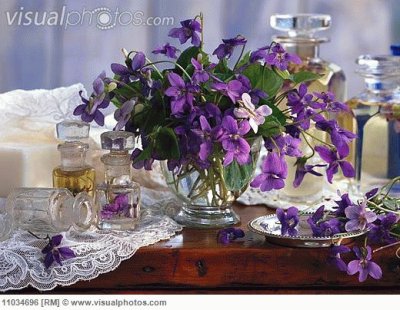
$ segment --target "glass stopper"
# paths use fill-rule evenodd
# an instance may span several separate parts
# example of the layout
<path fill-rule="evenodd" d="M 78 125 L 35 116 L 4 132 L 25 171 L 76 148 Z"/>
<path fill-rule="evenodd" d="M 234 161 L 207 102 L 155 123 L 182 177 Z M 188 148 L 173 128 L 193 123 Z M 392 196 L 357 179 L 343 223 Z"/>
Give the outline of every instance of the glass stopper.
<path fill-rule="evenodd" d="M 134 134 L 130 132 L 124 131 L 107 131 L 109 132 L 102 133 L 101 136 L 101 144 L 102 148 L 106 150 L 117 151 L 124 151 L 133 149 L 135 145 L 134 136 Z"/>
<path fill-rule="evenodd" d="M 57 138 L 63 141 L 79 141 L 83 139 L 87 139 L 89 136 L 90 125 L 87 123 L 79 121 L 62 121 L 56 125 Z"/>
<path fill-rule="evenodd" d="M 320 31 L 325 30 L 329 28 L 331 24 L 331 16 L 323 14 L 296 14 L 292 15 L 286 14 L 275 14 L 270 17 L 270 23 L 271 27 L 277 30 L 287 32 L 290 37 L 298 36 L 309 37 L 313 37 L 314 33 Z"/>

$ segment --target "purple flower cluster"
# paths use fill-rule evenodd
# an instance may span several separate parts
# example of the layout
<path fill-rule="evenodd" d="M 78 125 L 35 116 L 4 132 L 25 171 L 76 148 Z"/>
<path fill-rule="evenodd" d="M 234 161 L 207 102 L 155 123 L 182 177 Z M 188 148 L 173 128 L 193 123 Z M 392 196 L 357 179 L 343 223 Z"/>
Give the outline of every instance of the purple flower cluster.
<path fill-rule="evenodd" d="M 339 200 L 335 201 L 336 206 L 334 211 L 326 211 L 324 206 L 320 207 L 310 216 L 306 220 L 314 236 L 319 237 L 330 237 L 341 233 L 362 231 L 367 232 L 366 242 L 381 244 L 397 244 L 398 239 L 392 234 L 392 230 L 398 228 L 399 217 L 392 212 L 387 211 L 386 213 L 377 215 L 376 210 L 378 213 L 385 209 L 369 209 L 379 204 L 379 198 L 376 188 L 365 194 L 365 199 L 355 203 L 351 201 L 348 194 L 343 194 Z M 357 258 L 346 264 L 340 255 L 351 252 L 350 248 L 342 245 L 338 245 L 332 246 L 328 262 L 336 267 L 340 270 L 352 275 L 359 273 L 359 281 L 362 282 L 366 280 L 368 275 L 375 279 L 380 279 L 382 276 L 382 270 L 375 262 L 371 261 L 372 255 L 372 251 L 370 246 L 366 244 L 364 247 L 353 246 L 353 252 Z M 291 236 L 298 235 L 297 226 L 300 221 L 299 216 L 299 210 L 295 207 L 291 207 L 286 212 L 281 209 L 276 210 L 276 215 L 281 225 L 281 235 L 287 234 Z"/>

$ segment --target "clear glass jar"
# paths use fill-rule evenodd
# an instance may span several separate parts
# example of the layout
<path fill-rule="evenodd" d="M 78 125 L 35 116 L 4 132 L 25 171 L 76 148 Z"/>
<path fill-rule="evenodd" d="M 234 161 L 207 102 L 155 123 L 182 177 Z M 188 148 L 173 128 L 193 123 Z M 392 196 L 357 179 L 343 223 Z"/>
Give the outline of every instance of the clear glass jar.
<path fill-rule="evenodd" d="M 86 163 L 86 155 L 89 145 L 80 141 L 89 138 L 89 131 L 90 127 L 87 123 L 76 121 L 64 121 L 56 125 L 57 133 L 57 138 L 65 142 L 58 145 L 61 157 L 61 165 L 57 167 L 53 170 L 53 186 L 57 188 L 67 188 L 75 195 L 85 190 L 90 196 L 94 196 L 95 184 L 95 169 Z"/>
<path fill-rule="evenodd" d="M 101 160 L 105 166 L 105 182 L 97 186 L 96 193 L 96 202 L 97 224 L 99 229 L 129 230 L 134 229 L 140 217 L 140 186 L 132 180 L 131 171 L 131 161 L 129 153 L 134 147 L 134 134 L 124 131 L 110 131 L 101 134 L 101 144 L 103 149 L 111 151 L 109 153 L 102 156 Z"/>
<path fill-rule="evenodd" d="M 355 97 L 350 99 L 347 103 L 352 110 L 355 116 L 355 120 L 353 123 L 353 130 L 358 133 L 358 137 L 353 144 L 354 152 L 353 160 L 356 172 L 355 185 L 354 191 L 360 194 L 374 187 L 379 187 L 385 184 L 388 180 L 400 175 L 400 92 L 399 88 L 400 74 L 400 58 L 395 56 L 381 55 L 376 56 L 366 55 L 362 55 L 356 61 L 359 66 L 358 73 L 365 79 L 365 88 L 360 94 Z"/>
<path fill-rule="evenodd" d="M 71 226 L 80 231 L 88 229 L 94 222 L 94 215 L 92 211 L 93 205 L 92 199 L 86 192 L 82 192 L 75 196 L 67 189 L 59 188 L 17 188 L 12 191 L 7 198 L 5 210 L 13 219 L 13 228 L 29 231 L 39 235 L 43 235 L 57 233 L 69 230 Z"/>

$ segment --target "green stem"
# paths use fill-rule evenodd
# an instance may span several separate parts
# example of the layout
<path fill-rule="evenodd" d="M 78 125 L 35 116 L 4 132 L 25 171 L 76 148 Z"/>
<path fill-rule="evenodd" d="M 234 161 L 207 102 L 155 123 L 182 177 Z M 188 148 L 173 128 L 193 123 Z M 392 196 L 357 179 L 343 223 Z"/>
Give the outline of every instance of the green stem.
<path fill-rule="evenodd" d="M 191 81 L 192 81 L 191 77 L 183 67 L 177 63 L 176 63 L 172 61 L 162 60 L 164 61 L 158 61 L 146 64 L 144 67 L 161 63 L 168 63 L 173 64 L 181 70 L 190 80 Z M 163 78 L 162 74 L 160 72 L 161 77 Z"/>
<path fill-rule="evenodd" d="M 399 245 L 400 243 L 400 241 L 397 241 L 397 242 L 383 246 L 378 248 L 374 250 L 373 249 L 373 253 L 377 252 L 384 249 L 397 245 Z"/>
<path fill-rule="evenodd" d="M 239 63 L 244 52 L 246 44 L 245 43 L 242 47 L 241 52 L 233 68 L 233 71 L 235 71 L 237 66 Z"/>
<path fill-rule="evenodd" d="M 367 204 L 370 205 L 375 208 L 385 212 L 390 212 L 400 215 L 400 212 L 399 211 L 395 211 L 388 209 L 382 207 L 371 201 L 367 201 Z"/>

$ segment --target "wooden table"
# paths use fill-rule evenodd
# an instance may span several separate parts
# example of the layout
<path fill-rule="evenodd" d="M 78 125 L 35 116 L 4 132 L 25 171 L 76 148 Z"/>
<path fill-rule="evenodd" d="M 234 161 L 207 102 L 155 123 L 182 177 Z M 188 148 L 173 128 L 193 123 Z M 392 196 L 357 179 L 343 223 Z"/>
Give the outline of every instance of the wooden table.
<path fill-rule="evenodd" d="M 115 271 L 104 274 L 91 281 L 82 281 L 70 287 L 58 288 L 51 292 L 58 293 L 139 293 L 144 294 L 165 293 L 169 294 L 178 293 L 253 293 L 258 294 L 297 293 L 334 293 L 338 294 L 351 293 L 400 293 L 400 260 L 395 255 L 396 247 L 374 253 L 374 260 L 383 268 L 383 278 L 379 281 L 369 278 L 363 283 L 358 283 L 357 276 L 350 276 L 325 263 L 329 249 L 313 249 L 291 248 L 274 245 L 265 241 L 264 237 L 248 231 L 247 226 L 248 221 L 254 218 L 274 211 L 262 206 L 244 206 L 238 205 L 234 207 L 240 215 L 242 220 L 241 226 L 246 232 L 245 238 L 224 246 L 216 242 L 217 230 L 184 229 L 181 233 L 166 241 L 142 248 L 130 259 L 123 262 Z M 23 292 L 36 292 L 32 288 Z"/>

